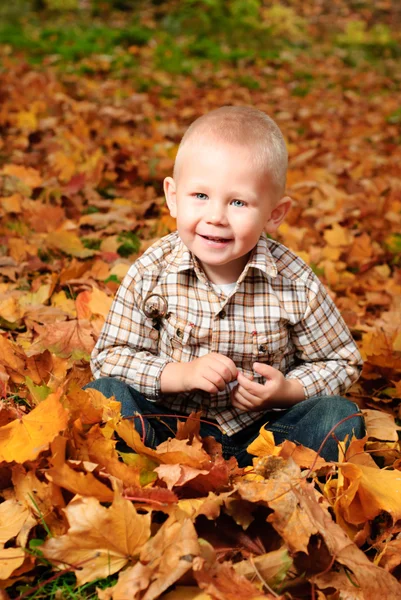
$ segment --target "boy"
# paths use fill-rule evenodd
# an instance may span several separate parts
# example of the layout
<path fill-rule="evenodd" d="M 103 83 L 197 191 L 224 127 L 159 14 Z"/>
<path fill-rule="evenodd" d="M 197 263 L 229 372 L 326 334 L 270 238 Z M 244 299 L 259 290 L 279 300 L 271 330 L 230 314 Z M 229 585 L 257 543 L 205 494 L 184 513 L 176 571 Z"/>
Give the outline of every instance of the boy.
<path fill-rule="evenodd" d="M 199 118 L 189 128 L 182 139 L 176 158 L 173 176 L 164 180 L 164 191 L 171 215 L 177 219 L 177 230 L 158 241 L 133 264 L 119 289 L 92 355 L 92 370 L 97 381 L 90 384 L 108 397 L 112 395 L 121 402 L 123 416 L 163 414 L 163 418 L 145 418 L 145 443 L 153 447 L 172 436 L 176 426 L 176 418 L 165 415 L 187 415 L 193 411 L 202 409 L 201 436 L 212 435 L 222 444 L 224 457 L 236 456 L 240 466 L 251 464 L 251 457 L 246 450 L 264 424 L 274 433 L 276 443 L 289 439 L 317 450 L 331 429 L 345 419 L 334 431 L 336 438 L 343 439 L 347 433 L 362 437 L 365 429 L 360 414 L 350 419 L 345 418 L 359 412 L 355 404 L 339 396 L 357 379 L 362 359 L 344 322 L 324 288 L 308 266 L 288 249 L 264 235 L 275 233 L 290 208 L 291 199 L 284 194 L 288 158 L 284 139 L 276 123 L 263 113 L 250 107 L 222 107 Z M 330 436 L 320 454 L 328 460 L 338 460 L 337 441 Z M 134 419 L 135 427 L 142 434 L 141 419 Z"/>

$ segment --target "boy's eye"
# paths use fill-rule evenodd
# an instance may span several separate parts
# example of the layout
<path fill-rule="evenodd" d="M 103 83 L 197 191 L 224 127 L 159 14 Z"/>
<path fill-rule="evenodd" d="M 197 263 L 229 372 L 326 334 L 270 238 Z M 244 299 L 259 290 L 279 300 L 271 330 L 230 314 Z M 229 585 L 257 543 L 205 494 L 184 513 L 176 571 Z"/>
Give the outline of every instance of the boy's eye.
<path fill-rule="evenodd" d="M 234 206 L 239 207 L 241 207 L 245 205 L 245 203 L 243 201 L 239 200 L 233 200 L 232 202 Z"/>
<path fill-rule="evenodd" d="M 207 199 L 207 195 L 203 193 L 196 193 L 195 196 L 200 199 L 203 200 Z"/>

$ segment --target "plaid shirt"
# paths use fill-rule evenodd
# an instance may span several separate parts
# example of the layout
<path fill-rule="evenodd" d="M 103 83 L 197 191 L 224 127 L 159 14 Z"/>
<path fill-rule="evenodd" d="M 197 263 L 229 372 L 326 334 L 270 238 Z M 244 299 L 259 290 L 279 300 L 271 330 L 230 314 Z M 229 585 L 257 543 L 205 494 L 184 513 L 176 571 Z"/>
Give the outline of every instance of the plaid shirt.
<path fill-rule="evenodd" d="M 229 436 L 262 417 L 261 411 L 243 412 L 230 406 L 230 390 L 236 382 L 227 385 L 225 390 L 212 395 L 199 391 L 169 395 L 161 394 L 160 375 L 167 363 L 174 361 L 187 362 L 211 352 L 218 352 L 231 358 L 239 370 L 253 375 L 255 380 L 264 383 L 264 378 L 253 372 L 252 363 L 264 362 L 280 370 L 289 378 L 301 381 L 306 396 L 342 394 L 358 377 L 362 361 L 357 348 L 346 325 L 324 287 L 308 266 L 285 246 L 262 235 L 234 289 L 228 296 L 214 291 L 197 260 L 174 232 L 164 237 L 147 250 L 130 268 L 118 291 L 92 355 L 91 367 L 95 378 L 107 376 L 116 377 L 131 385 L 148 399 L 185 414 L 202 408 L 204 416 L 216 420 Z M 144 299 L 155 293 L 167 301 L 168 309 L 156 328 L 154 320 L 144 314 Z M 162 301 L 155 295 L 148 303 Z"/>

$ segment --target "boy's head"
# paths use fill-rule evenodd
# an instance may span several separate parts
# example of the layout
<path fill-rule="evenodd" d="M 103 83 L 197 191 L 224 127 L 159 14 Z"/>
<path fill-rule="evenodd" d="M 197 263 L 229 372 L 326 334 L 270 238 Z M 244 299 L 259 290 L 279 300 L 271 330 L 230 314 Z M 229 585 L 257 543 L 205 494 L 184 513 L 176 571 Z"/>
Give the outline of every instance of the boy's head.
<path fill-rule="evenodd" d="M 167 202 L 172 216 L 176 217 L 179 234 L 184 243 L 197 257 L 210 280 L 215 283 L 228 283 L 236 281 L 244 267 L 263 230 L 273 233 L 281 223 L 290 207 L 291 199 L 284 196 L 287 163 L 288 159 L 284 139 L 277 125 L 266 114 L 250 107 L 222 107 L 199 118 L 189 127 L 182 140 L 177 154 L 173 176 L 165 179 L 164 186 Z"/>

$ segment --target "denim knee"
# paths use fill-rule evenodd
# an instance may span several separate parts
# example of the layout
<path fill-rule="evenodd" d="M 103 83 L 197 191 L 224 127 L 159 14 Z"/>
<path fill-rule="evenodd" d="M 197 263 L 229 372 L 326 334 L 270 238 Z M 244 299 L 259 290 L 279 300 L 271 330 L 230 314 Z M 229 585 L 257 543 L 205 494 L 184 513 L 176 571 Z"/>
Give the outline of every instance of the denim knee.
<path fill-rule="evenodd" d="M 326 425 L 328 431 L 337 425 L 333 433 L 341 440 L 348 434 L 349 436 L 353 434 L 358 438 L 364 437 L 365 433 L 365 426 L 362 414 L 357 404 L 341 396 L 321 396 L 316 398 L 316 406 L 319 410 L 319 412 L 324 418 Z M 347 418 L 355 414 L 359 415 L 352 418 Z M 342 420 L 343 422 L 339 424 Z"/>
<path fill-rule="evenodd" d="M 117 397 L 122 392 L 124 393 L 126 390 L 127 384 L 120 380 L 112 377 L 103 377 L 92 381 L 85 385 L 83 389 L 92 388 L 90 389 L 95 389 L 103 394 L 107 398 L 113 396 Z"/>

